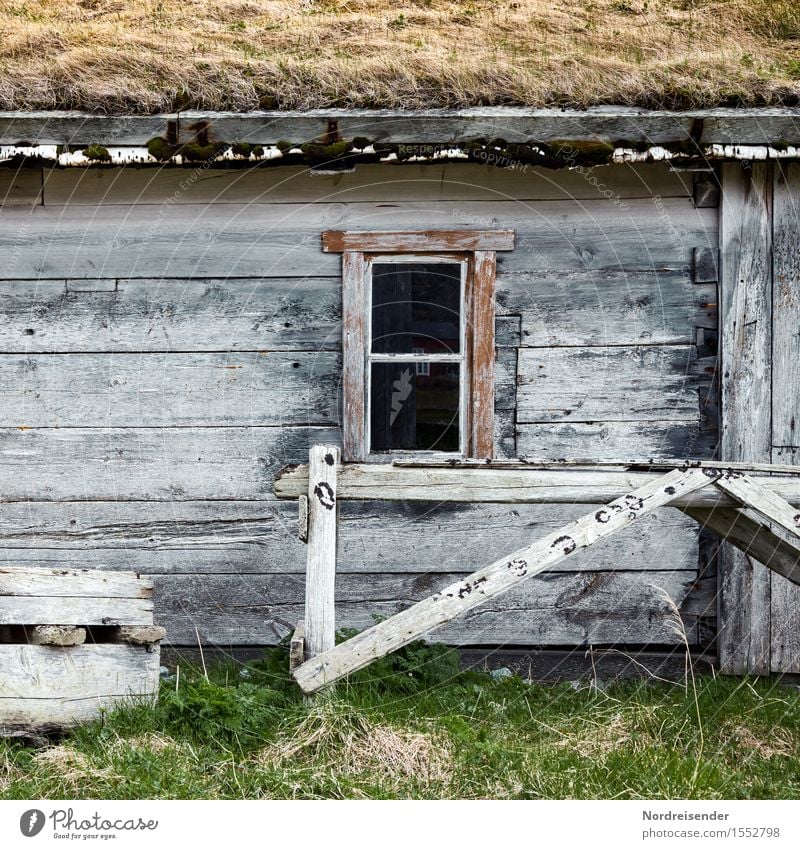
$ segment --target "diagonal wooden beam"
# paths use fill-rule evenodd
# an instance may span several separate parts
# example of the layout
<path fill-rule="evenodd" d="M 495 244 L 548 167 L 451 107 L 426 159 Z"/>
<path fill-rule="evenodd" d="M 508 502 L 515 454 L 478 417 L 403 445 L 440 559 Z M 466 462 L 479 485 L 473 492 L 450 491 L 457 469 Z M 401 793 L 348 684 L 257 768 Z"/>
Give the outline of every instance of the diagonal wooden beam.
<path fill-rule="evenodd" d="M 702 525 L 708 528 L 755 560 L 796 584 L 800 584 L 800 549 L 775 534 L 767 527 L 751 518 L 741 510 L 733 509 L 714 509 L 690 507 L 683 507 L 682 511 Z"/>
<path fill-rule="evenodd" d="M 747 475 L 734 472 L 730 472 L 720 476 L 716 483 L 718 487 L 771 522 L 780 526 L 790 533 L 800 538 L 800 509 L 794 507 L 779 495 L 763 486 Z"/>
<path fill-rule="evenodd" d="M 641 516 L 712 483 L 719 475 L 714 470 L 673 470 L 550 534 L 528 546 L 500 559 L 424 600 L 311 659 L 294 670 L 293 675 L 304 692 L 312 693 L 352 672 L 434 630 L 454 618 L 521 583 L 574 553 L 626 527 Z"/>

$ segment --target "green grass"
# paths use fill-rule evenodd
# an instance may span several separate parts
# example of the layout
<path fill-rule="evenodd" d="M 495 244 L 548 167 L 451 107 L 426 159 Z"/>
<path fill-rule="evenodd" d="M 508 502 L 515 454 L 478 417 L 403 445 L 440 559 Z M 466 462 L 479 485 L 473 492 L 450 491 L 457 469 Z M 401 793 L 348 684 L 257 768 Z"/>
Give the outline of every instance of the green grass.
<path fill-rule="evenodd" d="M 639 682 L 615 685 L 608 688 L 528 685 L 515 676 L 498 681 L 480 673 L 458 673 L 455 654 L 415 644 L 341 684 L 334 694 L 305 704 L 285 671 L 286 652 L 272 649 L 260 663 L 215 668 L 208 677 L 181 667 L 180 682 L 166 681 L 156 706 L 132 706 L 75 731 L 50 748 L 36 750 L 17 743 L 0 743 L 0 798 L 648 798 L 797 798 L 800 794 L 800 692 L 773 681 L 704 677 L 686 686 Z"/>

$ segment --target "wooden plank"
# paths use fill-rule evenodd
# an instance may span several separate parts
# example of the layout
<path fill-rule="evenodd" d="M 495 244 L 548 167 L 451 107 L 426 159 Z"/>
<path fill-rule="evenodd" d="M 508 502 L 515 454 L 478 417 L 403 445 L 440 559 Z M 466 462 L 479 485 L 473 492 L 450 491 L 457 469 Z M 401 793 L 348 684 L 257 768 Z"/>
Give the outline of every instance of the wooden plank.
<path fill-rule="evenodd" d="M 495 370 L 495 296 L 496 256 L 494 251 L 479 250 L 473 255 L 472 284 L 470 289 L 468 342 L 471 360 L 470 367 L 471 392 L 470 397 L 470 456 L 479 459 L 491 459 L 494 455 L 494 422 L 495 400 L 494 382 Z"/>
<path fill-rule="evenodd" d="M 19 725 L 60 724 L 73 718 L 69 703 L 90 700 L 94 702 L 93 716 L 99 716 L 101 704 L 122 703 L 128 698 L 154 697 L 158 689 L 160 657 L 157 651 L 149 652 L 143 647 L 95 644 L 72 647 L 66 651 L 44 646 L 22 645 L 0 645 L 0 726 Z M 79 704 L 77 716 L 82 719 L 87 716 Z"/>
<path fill-rule="evenodd" d="M 620 421 L 696 421 L 699 417 L 698 387 L 706 378 L 695 374 L 696 353 L 693 345 L 657 346 L 575 348 L 522 349 L 519 354 L 517 423 L 578 421 L 589 422 Z"/>
<path fill-rule="evenodd" d="M 43 178 L 42 169 L 30 167 L 16 169 L 0 167 L 0 207 L 16 206 L 21 207 L 30 207 L 42 204 L 42 182 Z"/>
<path fill-rule="evenodd" d="M 686 344 L 694 341 L 694 327 L 717 328 L 716 285 L 696 284 L 684 270 L 629 271 L 580 272 L 557 274 L 550 272 L 501 274 L 497 282 L 498 314 L 520 314 L 522 323 L 521 344 L 526 347 L 597 346 L 649 344 Z"/>
<path fill-rule="evenodd" d="M 800 396 L 789 387 L 796 387 L 798 365 L 800 361 L 800 264 L 797 247 L 800 230 L 800 169 L 795 161 L 775 165 L 774 176 L 773 223 L 772 404 L 772 462 L 779 464 L 800 462 Z M 771 615 L 772 671 L 785 673 L 800 673 L 800 589 L 774 574 L 771 578 Z"/>
<path fill-rule="evenodd" d="M 148 115 L 110 116 L 66 110 L 60 111 L 0 112 L 0 144 L 50 144 L 87 145 L 98 143 L 105 146 L 126 145 L 143 145 L 156 136 L 166 136 L 168 121 L 177 122 L 177 113 Z"/>
<path fill-rule="evenodd" d="M 516 232 L 516 248 L 497 259 L 502 272 L 522 271 L 681 268 L 689 262 L 693 247 L 715 245 L 717 238 L 717 210 L 694 208 L 690 198 L 663 199 L 657 210 L 650 200 L 629 200 L 624 210 L 610 200 L 519 202 L 513 201 L 478 202 L 468 201 L 387 203 L 244 205 L 186 205 L 155 215 L 147 206 L 75 207 L 66 216 L 60 208 L 37 207 L 33 211 L 4 208 L 0 213 L 5 225 L 0 231 L 0 252 L 13 248 L 18 259 L 10 270 L 0 266 L 1 279 L 74 279 L 246 277 L 339 276 L 339 257 L 321 252 L 319 235 L 334 222 L 339 228 L 359 229 L 415 226 L 420 230 L 470 228 L 476 220 L 497 220 Z M 665 234 L 664 218 L 672 225 Z"/>
<path fill-rule="evenodd" d="M 305 626 L 302 620 L 297 623 L 290 640 L 289 647 L 289 669 L 290 673 L 305 661 Z"/>
<path fill-rule="evenodd" d="M 771 221 L 772 193 L 770 163 L 756 163 L 747 171 L 737 163 L 725 163 L 721 172 L 723 193 L 720 227 L 721 420 L 722 424 L 720 454 L 721 460 L 769 462 L 771 458 L 771 306 L 772 272 L 770 258 L 772 248 Z M 723 547 L 720 553 L 720 574 L 721 586 L 719 654 L 721 671 L 733 674 L 769 672 L 770 614 L 770 573 L 766 568 L 736 551 Z"/>
<path fill-rule="evenodd" d="M 673 421 L 584 422 L 519 424 L 516 431 L 518 456 L 557 459 L 575 457 L 598 460 L 620 457 L 645 456 L 652 459 L 665 458 L 701 459 L 714 455 L 719 437 L 717 431 L 702 429 L 705 423 L 692 420 L 683 422 Z"/>
<path fill-rule="evenodd" d="M 292 674 L 305 693 L 312 693 L 438 627 L 559 562 L 578 548 L 584 548 L 626 526 L 657 507 L 666 505 L 676 497 L 708 486 L 710 479 L 702 470 L 675 471 L 660 477 L 629 494 L 524 548 L 498 560 L 463 580 L 450 585 L 424 601 L 306 662 Z"/>
<path fill-rule="evenodd" d="M 753 520 L 743 510 L 729 509 L 720 510 L 685 507 L 686 514 L 696 519 L 699 523 L 713 531 L 725 541 L 734 545 L 745 554 L 752 557 L 789 581 L 796 584 L 800 583 L 800 549 L 775 534 L 766 526 Z"/>
<path fill-rule="evenodd" d="M 80 645 L 84 644 L 86 640 L 86 628 L 60 625 L 37 625 L 27 631 L 27 643 L 34 645 L 41 645 L 65 647 Z"/>
<path fill-rule="evenodd" d="M 91 625 L 136 625 L 151 624 L 153 620 L 153 604 L 152 599 L 82 597 L 0 596 L 0 624 L 51 624 L 84 626 Z"/>
<path fill-rule="evenodd" d="M 498 230 L 475 230 L 383 231 L 344 231 L 332 230 L 324 231 L 322 235 L 322 248 L 324 252 L 365 251 L 378 252 L 451 251 L 510 251 L 514 249 L 514 230 Z"/>
<path fill-rule="evenodd" d="M 657 572 L 555 572 L 540 575 L 424 637 L 429 641 L 453 645 L 575 645 L 622 644 L 677 645 L 681 641 L 674 631 L 675 621 L 660 590 L 665 591 L 684 612 L 683 619 L 690 644 L 698 644 L 697 617 L 713 603 L 715 582 L 698 582 L 695 569 Z M 206 575 L 199 581 L 196 576 L 176 575 L 159 581 L 158 619 L 167 628 L 171 645 L 197 646 L 196 626 L 204 646 L 234 646 L 276 644 L 290 635 L 303 614 L 304 576 L 260 576 Z M 444 584 L 468 578 L 463 572 L 431 575 L 382 573 L 337 575 L 337 627 L 362 630 L 374 625 L 376 617 L 390 617 L 431 594 Z"/>
<path fill-rule="evenodd" d="M 305 603 L 305 651 L 310 658 L 333 647 L 336 633 L 335 598 L 335 584 L 337 564 L 337 472 L 340 462 L 340 449 L 333 445 L 314 445 L 309 452 L 309 483 L 308 487 L 309 517 Z"/>
<path fill-rule="evenodd" d="M 252 353 L 146 354 L 58 354 L 0 355 L 0 427 L 79 427 L 87 425 L 112 427 L 245 426 L 322 425 L 335 423 L 339 411 L 338 392 L 341 370 L 340 354 L 329 352 L 279 352 L 261 351 Z"/>
<path fill-rule="evenodd" d="M 343 466 L 338 476 L 339 499 L 439 501 L 489 503 L 603 503 L 619 497 L 622 493 L 657 479 L 658 475 L 639 471 L 617 471 L 604 469 L 480 468 L 437 468 L 390 466 L 374 464 L 348 464 Z M 274 492 L 278 498 L 295 498 L 308 487 L 308 470 L 306 465 L 284 469 L 275 477 Z M 676 497 L 674 506 L 739 507 L 738 501 L 714 489 Z M 800 506 L 800 478 L 788 476 L 758 479 L 763 485 L 795 506 Z M 712 478 L 714 470 L 706 469 Z"/>
<path fill-rule="evenodd" d="M 251 278 L 165 280 L 161 279 L 70 280 L 67 287 L 64 280 L 1 281 L 0 288 L 4 319 L 0 326 L 0 351 L 28 353 L 41 352 L 147 352 L 336 350 L 340 348 L 341 284 L 337 278 L 265 278 L 261 275 Z M 98 291 L 74 292 L 82 282 Z"/>
<path fill-rule="evenodd" d="M 132 572 L 109 573 L 104 571 L 83 569 L 41 569 L 17 567 L 0 567 L 0 596 L 19 596 L 51 598 L 56 597 L 77 597 L 107 599 L 111 598 L 130 599 L 148 599 L 152 597 L 152 580 Z M 32 624 L 35 620 L 21 620 L 19 621 Z"/>
<path fill-rule="evenodd" d="M 800 541 L 800 511 L 752 478 L 742 473 L 734 473 L 722 475 L 719 480 L 717 485 L 742 503 L 742 505 L 761 515 L 769 522 L 782 528 Z"/>
<path fill-rule="evenodd" d="M 603 190 L 613 193 L 618 199 L 661 197 L 684 197 L 692 195 L 691 175 L 669 169 L 666 164 L 625 164 L 600 166 L 581 172 L 567 168 L 557 172 L 529 166 L 524 172 L 479 164 L 430 162 L 419 164 L 405 163 L 359 164 L 353 173 L 321 174 L 302 166 L 236 169 L 209 167 L 188 172 L 180 168 L 154 170 L 131 167 L 91 169 L 53 168 L 44 173 L 47 206 L 114 204 L 182 205 L 187 203 L 242 204 L 388 201 L 457 200 L 536 200 L 595 199 Z"/>
<path fill-rule="evenodd" d="M 366 285 L 367 266 L 364 254 L 356 251 L 345 251 L 342 258 L 342 342 L 343 360 L 342 383 L 342 428 L 343 458 L 347 461 L 364 461 L 368 453 L 366 418 L 366 383 L 367 329 L 369 322 L 367 307 L 370 301 Z"/>
<path fill-rule="evenodd" d="M 224 501 L 110 502 L 27 502 L 5 503 L 0 514 L 0 541 L 5 562 L 31 567 L 65 569 L 80 564 L 108 570 L 138 570 L 154 577 L 172 574 L 305 574 L 307 551 L 294 534 L 295 502 Z M 455 504 L 428 502 L 347 502 L 340 504 L 337 574 L 381 572 L 404 573 L 458 572 L 464 568 L 466 550 L 473 565 L 489 562 L 500 547 L 521 547 L 531 536 L 542 535 L 581 515 L 589 507 L 579 504 Z M 624 571 L 686 569 L 696 556 L 697 536 L 695 523 L 672 509 L 643 518 L 636 526 L 609 539 L 600 558 L 593 553 L 577 554 L 562 565 L 565 570 L 596 571 L 614 566 Z M 651 555 L 654 548 L 662 553 L 655 562 Z"/>
<path fill-rule="evenodd" d="M 0 429 L 0 489 L 5 500 L 120 500 L 173 501 L 207 499 L 263 500 L 271 498 L 274 475 L 282 465 L 305 458 L 310 445 L 326 441 L 338 441 L 338 427 L 288 427 L 108 428 Z"/>

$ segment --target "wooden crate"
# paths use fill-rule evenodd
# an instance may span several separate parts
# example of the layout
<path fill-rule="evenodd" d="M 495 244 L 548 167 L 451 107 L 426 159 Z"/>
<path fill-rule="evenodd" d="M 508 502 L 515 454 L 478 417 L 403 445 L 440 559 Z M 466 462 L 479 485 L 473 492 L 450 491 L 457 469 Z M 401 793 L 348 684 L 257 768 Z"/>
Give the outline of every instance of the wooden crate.
<path fill-rule="evenodd" d="M 102 711 L 130 701 L 155 698 L 158 690 L 160 661 L 159 642 L 166 632 L 153 624 L 152 581 L 135 573 L 62 569 L 0 568 L 0 734 L 58 729 L 98 717 Z"/>

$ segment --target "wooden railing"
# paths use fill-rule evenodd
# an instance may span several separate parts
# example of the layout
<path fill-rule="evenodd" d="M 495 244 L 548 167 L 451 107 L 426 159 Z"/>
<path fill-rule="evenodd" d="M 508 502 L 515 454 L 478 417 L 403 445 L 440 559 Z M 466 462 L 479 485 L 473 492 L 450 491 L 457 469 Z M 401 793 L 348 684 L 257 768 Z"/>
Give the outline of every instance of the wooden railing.
<path fill-rule="evenodd" d="M 278 497 L 299 499 L 300 535 L 308 544 L 303 649 L 299 628 L 293 644 L 294 676 L 303 691 L 310 694 L 431 631 L 576 553 L 610 536 L 661 506 L 673 506 L 791 581 L 800 585 L 800 517 L 800 467 L 670 461 L 633 461 L 552 463 L 524 461 L 370 464 L 341 464 L 339 448 L 324 445 L 311 448 L 308 465 L 286 469 L 276 479 L 275 492 Z M 582 503 L 605 504 L 558 530 L 498 560 L 336 646 L 334 589 L 336 570 L 337 506 L 341 499 L 535 503 Z"/>

